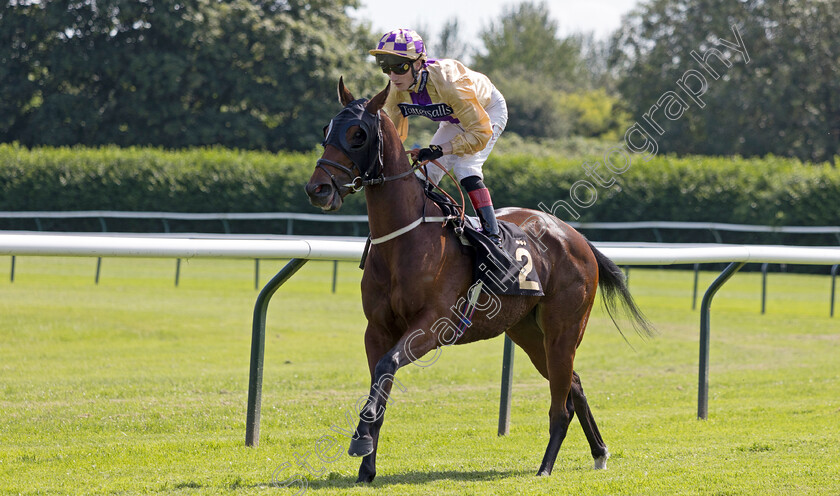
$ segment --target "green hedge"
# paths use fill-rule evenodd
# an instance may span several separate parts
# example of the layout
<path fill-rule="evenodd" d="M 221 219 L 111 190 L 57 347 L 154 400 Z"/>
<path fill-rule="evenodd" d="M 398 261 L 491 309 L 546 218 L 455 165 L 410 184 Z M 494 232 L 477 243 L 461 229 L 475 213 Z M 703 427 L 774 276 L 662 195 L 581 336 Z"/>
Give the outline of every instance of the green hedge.
<path fill-rule="evenodd" d="M 317 154 L 252 152 L 212 148 L 171 151 L 153 148 L 36 148 L 30 150 L 16 145 L 0 145 L 0 211 L 53 211 L 86 210 L 198 212 L 317 212 L 309 203 L 303 190 L 317 159 Z M 285 232 L 285 221 L 251 223 L 236 222 L 230 225 L 238 232 Z M 41 221 L 46 230 L 101 230 L 98 221 Z M 161 229 L 160 222 L 120 221 L 109 221 L 114 230 L 140 231 Z M 221 229 L 219 222 L 174 222 L 173 231 L 193 230 L 214 232 Z M 362 195 L 355 195 L 342 213 L 366 213 Z M 0 221 L 2 229 L 33 229 L 32 221 Z"/>
<path fill-rule="evenodd" d="M 603 184 L 616 183 L 609 187 L 602 187 L 585 172 L 582 159 L 568 160 L 537 159 L 512 155 L 492 157 L 484 167 L 497 206 L 518 205 L 536 208 L 541 203 L 550 210 L 560 200 L 567 202 L 580 217 L 576 218 L 564 208 L 558 206 L 554 212 L 563 219 L 590 222 L 666 221 L 715 222 L 777 226 L 830 226 L 840 224 L 840 171 L 828 164 L 803 164 L 797 160 L 774 157 L 755 159 L 712 157 L 655 157 L 646 162 L 639 156 L 631 154 L 628 169 L 620 174 L 613 174 L 602 165 L 597 169 Z M 810 244 L 838 244 L 838 239 L 831 235 L 794 236 L 777 234 L 765 235 L 726 233 L 723 241 Z M 715 241 L 711 233 L 663 231 L 665 241 Z M 595 239 L 652 240 L 652 233 L 605 231 L 590 235 Z M 588 181 L 587 185 L 577 187 L 581 202 L 575 204 L 571 198 L 571 189 L 577 181 Z M 588 163 L 591 168 L 598 159 L 590 159 Z"/>
<path fill-rule="evenodd" d="M 311 171 L 312 157 L 300 154 L 275 155 L 268 153 L 233 151 L 219 148 L 190 150 L 177 152 L 145 148 L 38 148 L 30 150 L 19 146 L 0 145 L 0 210 L 115 210 L 201 212 L 252 212 L 298 210 L 306 198 L 302 187 Z"/>
<path fill-rule="evenodd" d="M 559 199 L 573 205 L 569 189 L 578 181 L 589 181 L 589 185 L 578 183 L 579 201 L 575 208 L 580 217 L 576 220 L 563 209 L 556 210 L 564 220 L 594 221 L 685 221 L 798 226 L 837 225 L 840 208 L 840 171 L 827 164 L 804 164 L 796 160 L 771 157 L 760 159 L 658 156 L 646 162 L 639 155 L 628 155 L 632 160 L 623 174 L 611 174 L 602 164 L 598 170 L 603 182 L 616 181 L 611 187 L 600 187 L 582 168 L 585 159 L 539 157 L 509 153 L 494 154 L 485 166 L 485 176 L 496 206 L 523 206 L 537 209 L 540 202 L 550 209 Z M 109 210 L 199 212 L 317 212 L 309 203 L 302 188 L 313 171 L 318 154 L 246 152 L 218 148 L 171 151 L 143 148 L 39 148 L 30 150 L 16 145 L 0 145 L 0 210 L 17 211 Z M 341 214 L 366 213 L 362 194 L 349 198 Z M 588 163 L 595 164 L 600 158 L 591 157 Z M 627 239 L 627 233 L 612 233 Z M 821 241 L 837 244 L 830 238 Z M 284 232 L 278 225 L 271 229 Z"/>
<path fill-rule="evenodd" d="M 584 161 L 533 160 L 528 157 L 505 156 L 491 158 L 485 166 L 489 184 L 493 186 L 497 203 L 534 207 L 541 202 L 549 206 L 557 200 L 570 200 L 570 188 L 576 181 L 587 180 L 599 195 L 591 207 L 577 209 L 582 221 L 618 221 L 651 220 L 727 222 L 769 225 L 837 225 L 840 203 L 840 171 L 827 164 L 818 165 L 804 164 L 796 160 L 771 157 L 756 159 L 705 157 L 656 157 L 649 161 L 633 160 L 627 171 L 621 174 L 612 174 L 602 166 L 598 170 L 603 180 L 614 178 L 617 184 L 610 188 L 603 188 L 587 176 L 581 165 Z"/>

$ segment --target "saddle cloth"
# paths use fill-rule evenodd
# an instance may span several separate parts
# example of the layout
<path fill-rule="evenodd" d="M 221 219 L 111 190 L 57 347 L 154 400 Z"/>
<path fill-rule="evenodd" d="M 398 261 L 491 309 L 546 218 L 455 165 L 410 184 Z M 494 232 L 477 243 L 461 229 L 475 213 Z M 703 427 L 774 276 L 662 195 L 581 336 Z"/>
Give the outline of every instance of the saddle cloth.
<path fill-rule="evenodd" d="M 474 282 L 483 281 L 485 289 L 497 295 L 518 295 L 543 296 L 543 290 L 537 273 L 533 268 L 532 243 L 522 229 L 514 223 L 498 220 L 502 245 L 501 249 L 483 233 L 468 223 L 464 226 L 464 235 L 474 249 L 473 266 Z"/>

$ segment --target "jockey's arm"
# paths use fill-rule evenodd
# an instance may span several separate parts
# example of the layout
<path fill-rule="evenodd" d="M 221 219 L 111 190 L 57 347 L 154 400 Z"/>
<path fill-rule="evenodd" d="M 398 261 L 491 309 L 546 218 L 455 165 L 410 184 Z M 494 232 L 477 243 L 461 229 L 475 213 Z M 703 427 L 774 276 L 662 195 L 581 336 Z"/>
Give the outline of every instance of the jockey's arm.
<path fill-rule="evenodd" d="M 477 153 L 485 147 L 491 138 L 493 133 L 490 118 L 482 106 L 476 93 L 476 86 L 466 74 L 457 80 L 441 86 L 438 90 L 442 97 L 453 108 L 453 115 L 457 117 L 465 131 L 456 136 L 449 142 L 444 144 L 444 154 L 453 154 L 461 156 Z"/>

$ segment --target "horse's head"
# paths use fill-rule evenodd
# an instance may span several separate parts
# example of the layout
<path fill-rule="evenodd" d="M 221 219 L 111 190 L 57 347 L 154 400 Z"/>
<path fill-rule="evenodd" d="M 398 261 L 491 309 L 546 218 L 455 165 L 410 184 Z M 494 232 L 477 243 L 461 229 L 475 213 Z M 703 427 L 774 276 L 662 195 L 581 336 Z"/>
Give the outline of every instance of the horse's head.
<path fill-rule="evenodd" d="M 354 98 L 344 85 L 342 77 L 339 81 L 338 90 L 339 100 L 344 107 L 330 122 L 325 128 L 324 151 L 305 189 L 312 205 L 328 211 L 338 210 L 347 194 L 354 193 L 371 180 L 381 175 L 383 166 L 382 133 L 380 111 L 389 92 L 390 84 L 370 101 Z"/>

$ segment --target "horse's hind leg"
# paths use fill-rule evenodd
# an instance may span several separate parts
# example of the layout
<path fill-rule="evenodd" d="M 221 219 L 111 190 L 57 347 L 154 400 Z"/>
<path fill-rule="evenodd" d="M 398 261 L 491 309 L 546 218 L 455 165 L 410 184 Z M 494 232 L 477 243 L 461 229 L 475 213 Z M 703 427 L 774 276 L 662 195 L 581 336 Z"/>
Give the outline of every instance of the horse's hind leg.
<path fill-rule="evenodd" d="M 606 469 L 606 462 L 610 455 L 606 445 L 601 436 L 589 406 L 580 381 L 579 375 L 573 371 L 573 377 L 570 392 L 566 402 L 566 406 L 569 417 L 570 425 L 577 410 L 578 412 L 578 418 L 589 444 L 594 461 L 594 469 Z"/>
<path fill-rule="evenodd" d="M 549 357 L 546 351 L 546 341 L 536 318 L 538 312 L 534 311 L 507 331 L 508 336 L 521 348 L 526 352 L 535 367 L 545 378 L 550 380 L 548 366 Z M 580 411 L 579 417 L 593 454 L 596 458 L 596 469 L 598 457 L 603 456 L 602 452 L 606 454 L 606 448 L 599 434 L 582 389 L 578 375 L 572 370 L 571 385 L 563 403 L 567 417 L 566 424 L 566 431 L 574 416 L 577 407 Z M 550 443 L 538 475 L 548 475 L 559 450 L 559 444 L 554 451 Z M 552 408 L 550 433 L 555 431 L 555 413 Z M 563 440 L 564 435 L 557 434 L 552 437 L 559 437 L 559 442 Z M 552 407 L 554 406 L 554 394 L 552 388 Z"/>
<path fill-rule="evenodd" d="M 548 363 L 548 368 L 551 397 L 551 406 L 549 412 L 549 441 L 537 475 L 550 475 L 562 444 L 566 436 L 573 410 L 567 407 L 567 402 L 571 388 L 572 366 L 572 359 L 574 351 L 571 351 L 571 357 L 549 356 Z M 555 352 L 554 355 L 562 355 Z M 554 346 L 548 348 L 553 350 Z M 553 354 L 549 350 L 549 355 Z"/>
<path fill-rule="evenodd" d="M 609 457 L 609 451 L 601 436 L 590 409 L 579 378 L 578 374 L 573 371 L 573 377 L 570 394 L 570 398 L 574 410 L 578 411 L 578 417 L 581 425 L 591 449 L 591 453 L 594 459 L 594 469 L 606 469 L 606 462 Z"/>
<path fill-rule="evenodd" d="M 544 333 L 544 344 L 551 399 L 549 414 L 549 441 L 537 475 L 550 475 L 573 415 L 577 410 L 582 422 L 586 422 L 588 409 L 581 399 L 583 390 L 578 388 L 580 395 L 572 395 L 574 376 L 573 366 L 576 350 L 582 338 L 591 309 L 594 291 L 590 292 L 591 296 L 587 298 L 578 287 L 553 295 L 552 301 L 546 301 L 538 307 L 537 322 Z M 568 308 L 576 308 L 579 310 L 571 313 Z M 575 301 L 579 301 L 580 305 L 569 305 Z"/>

